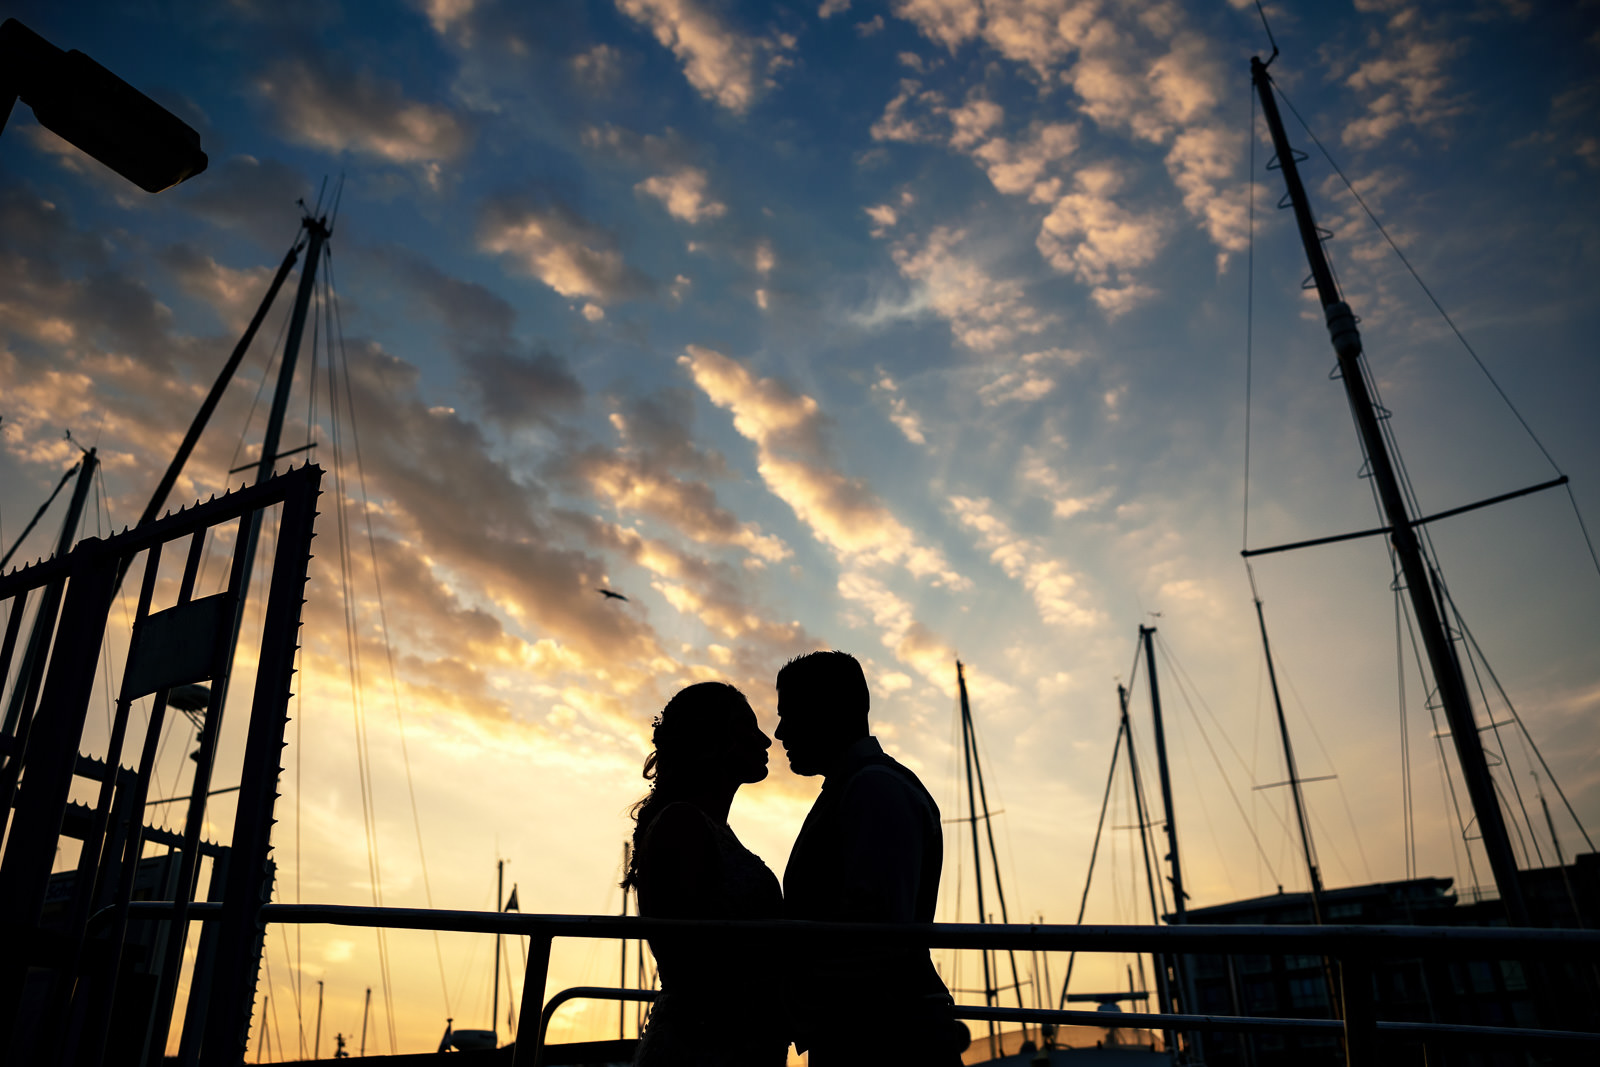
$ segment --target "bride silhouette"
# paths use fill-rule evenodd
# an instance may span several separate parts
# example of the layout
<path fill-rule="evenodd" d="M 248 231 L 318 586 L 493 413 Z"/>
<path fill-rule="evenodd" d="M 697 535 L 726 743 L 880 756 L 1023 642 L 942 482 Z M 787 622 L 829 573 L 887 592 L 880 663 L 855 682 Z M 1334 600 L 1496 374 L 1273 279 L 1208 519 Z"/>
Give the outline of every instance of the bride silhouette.
<path fill-rule="evenodd" d="M 764 780 L 771 741 L 760 729 L 750 705 L 737 687 L 708 681 L 686 687 L 670 700 L 654 723 L 653 746 L 642 771 L 653 787 L 632 809 L 635 824 L 631 861 L 622 886 L 636 888 L 639 914 L 652 918 L 773 919 L 781 915 L 780 883 L 763 861 L 742 845 L 727 824 L 728 809 L 739 786 Z M 651 937 L 662 986 L 634 1059 L 635 1067 L 783 1067 L 789 1043 L 782 1030 L 779 990 L 770 954 L 753 945 L 687 935 Z"/>

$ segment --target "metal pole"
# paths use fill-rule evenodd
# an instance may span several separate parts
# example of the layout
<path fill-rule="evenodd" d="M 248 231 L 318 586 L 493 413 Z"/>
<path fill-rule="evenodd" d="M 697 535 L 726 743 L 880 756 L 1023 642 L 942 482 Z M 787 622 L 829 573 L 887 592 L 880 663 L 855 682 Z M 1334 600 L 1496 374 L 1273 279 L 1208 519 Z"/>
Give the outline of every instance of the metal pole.
<path fill-rule="evenodd" d="M 265 434 L 256 479 L 257 485 L 271 477 L 278 452 L 279 443 L 293 381 L 296 360 L 314 287 L 316 273 L 325 242 L 331 235 L 325 219 L 314 219 L 308 216 L 302 222 L 309 235 L 305 268 L 302 272 L 285 341 L 284 355 Z"/>
<path fill-rule="evenodd" d="M 39 520 L 44 515 L 59 493 L 79 470 L 81 462 L 76 463 L 65 472 L 47 499 L 39 508 L 9 549 L 0 558 L 0 570 L 1 572 L 32 531 Z"/>
<path fill-rule="evenodd" d="M 1150 825 L 1144 801 L 1142 783 L 1128 709 L 1128 691 L 1119 683 L 1118 688 L 1122 734 L 1126 737 L 1140 839 L 1153 923 L 1160 926 L 1163 917 L 1157 904 L 1155 866 L 1151 862 L 1148 833 Z M 1153 961 L 1156 969 L 1158 999 L 1162 1015 L 1174 1013 L 1169 978 L 1169 961 L 1165 954 L 1156 954 Z M 1169 1053 L 1175 1049 L 1174 1034 L 1170 1031 L 1164 1031 L 1164 1043 Z"/>
<path fill-rule="evenodd" d="M 495 1036 L 496 1045 L 498 1041 L 498 1010 L 501 944 L 502 938 L 498 931 L 495 935 L 494 968 L 494 987 L 491 1024 L 491 1029 Z M 497 860 L 497 914 L 503 910 L 503 860 Z"/>
<path fill-rule="evenodd" d="M 314 1043 L 314 1059 L 320 1058 L 320 1035 L 322 1019 L 324 984 L 324 980 L 317 980 L 318 996 Z"/>
<path fill-rule="evenodd" d="M 530 937 L 529 953 L 521 999 L 521 1017 L 541 1019 L 543 1015 L 543 996 L 548 974 L 553 936 L 536 933 Z M 539 1062 L 543 1041 L 542 1028 L 531 1042 L 519 1041 L 513 1045 L 512 1067 L 534 1067 Z"/>
<path fill-rule="evenodd" d="M 1289 784 L 1291 788 L 1304 858 L 1307 866 L 1314 922 L 1320 926 L 1323 921 L 1321 902 L 1322 886 L 1305 809 L 1300 781 L 1284 713 L 1266 626 L 1262 601 L 1257 596 L 1254 600 L 1276 713 Z"/>
<path fill-rule="evenodd" d="M 7 708 L 2 733 L 16 739 L 4 784 L 0 789 L 0 814 L 9 809 L 10 789 L 14 787 L 36 698 L 43 679 L 47 649 L 60 606 L 65 583 L 64 578 L 50 584 L 41 600 Z M 54 553 L 54 557 L 63 557 L 71 550 L 98 463 L 96 449 L 90 449 L 84 455 L 78 467 L 78 475 Z M 19 600 L 14 610 L 21 610 L 23 603 Z"/>
<path fill-rule="evenodd" d="M 365 1057 L 365 1045 L 368 1023 L 372 990 L 369 986 L 365 992 L 365 997 L 359 1051 L 361 1057 Z"/>
<path fill-rule="evenodd" d="M 1166 747 L 1158 678 L 1154 656 L 1152 639 L 1157 629 L 1140 625 L 1139 632 L 1145 650 L 1158 762 L 1158 773 L 1164 808 L 1165 828 L 1169 849 L 1167 858 L 1170 868 L 1170 880 L 1173 890 L 1174 922 L 1181 923 L 1185 921 L 1187 895 L 1183 888 L 1178 840 Z"/>
<path fill-rule="evenodd" d="M 313 466 L 283 476 L 301 483 L 285 491 L 269 589 L 241 773 L 219 945 L 215 1001 L 217 1005 L 209 1014 L 204 1049 L 204 1062 L 229 1062 L 244 1051 L 261 956 L 263 928 L 259 912 L 271 890 L 269 857 L 271 833 L 287 716 L 321 472 Z"/>
<path fill-rule="evenodd" d="M 1259 596 L 1253 596 L 1274 703 L 1288 780 L 1292 794 L 1303 853 L 1308 872 L 1309 888 L 1314 923 L 1321 926 L 1324 920 L 1322 905 L 1322 885 L 1303 798 L 1303 793 L 1283 708 L 1267 631 L 1264 620 L 1264 608 Z M 1336 974 L 1338 964 L 1329 957 L 1323 956 L 1323 973 L 1331 1010 L 1335 1016 L 1342 1015 L 1340 995 L 1341 983 Z"/>
<path fill-rule="evenodd" d="M 986 791 L 981 762 L 977 757 L 977 743 L 974 722 L 967 704 L 963 702 L 963 707 L 966 731 L 969 737 L 978 788 L 978 796 L 983 812 L 985 831 L 990 853 L 996 893 L 1000 909 L 1002 924 L 1009 924 L 1009 920 L 992 826 L 992 820 L 987 802 Z M 1014 950 L 1008 949 L 1008 956 L 1018 1008 L 1024 1008 Z"/>
<path fill-rule="evenodd" d="M 1152 641 L 1157 629 L 1140 625 L 1140 636 L 1144 644 L 1157 752 L 1159 776 L 1163 800 L 1173 893 L 1174 923 L 1186 923 L 1186 893 L 1183 888 L 1179 848 L 1165 739 L 1157 670 Z M 1175 967 L 1181 1011 L 1193 1012 L 1194 1000 L 1188 956 L 1180 955 L 1172 958 Z M 1192 1050 L 1197 1052 L 1203 1062 L 1204 1054 L 1201 1036 L 1196 1032 L 1185 1041 L 1187 1051 L 1192 1041 Z"/>
<path fill-rule="evenodd" d="M 1288 142 L 1265 65 L 1257 57 L 1251 60 L 1252 79 L 1260 98 L 1320 300 L 1323 305 L 1340 372 L 1385 516 L 1439 697 L 1444 710 L 1482 840 L 1510 926 L 1526 927 L 1530 920 L 1508 834 L 1485 757 L 1471 700 L 1432 590 L 1430 565 L 1419 540 L 1380 428 L 1378 413 L 1366 384 L 1361 363 L 1362 345 L 1353 312 L 1342 299 L 1322 248 L 1293 150 Z"/>
<path fill-rule="evenodd" d="M 280 265 L 260 305 L 225 363 L 211 389 L 191 423 L 186 434 L 146 507 L 134 526 L 139 526 L 151 521 L 158 515 L 222 396 L 225 392 L 296 260 L 302 246 L 298 236 Z M 124 561 L 119 572 L 119 583 L 126 571 L 130 559 Z"/>
<path fill-rule="evenodd" d="M 234 597 L 232 610 L 227 617 L 231 628 L 223 640 L 228 650 L 219 673 L 213 680 L 197 738 L 198 746 L 192 757 L 196 763 L 180 851 L 179 874 L 175 890 L 177 913 L 167 930 L 165 961 L 157 993 L 145 1063 L 158 1064 L 162 1062 L 174 1012 L 189 925 L 187 911 L 196 890 L 201 853 L 200 842 L 231 675 L 231 666 L 243 613 L 254 546 L 253 538 L 242 538 L 236 545 L 228 586 Z M 198 562 L 199 541 L 193 541 L 182 594 L 185 599 L 192 590 L 194 565 Z M 242 530 L 255 530 L 258 525 L 260 512 L 253 512 L 239 519 Z M 236 810 L 236 828 L 248 814 L 243 807 Z"/>
<path fill-rule="evenodd" d="M 619 987 L 627 987 L 627 939 L 620 939 Z M 625 1035 L 625 1002 L 619 1000 L 618 1005 L 619 1016 L 618 1021 L 618 1037 L 621 1041 Z M 624 841 L 623 846 L 623 871 L 627 873 L 630 857 L 631 843 Z M 621 916 L 627 917 L 628 891 L 624 886 L 622 894 Z"/>
<path fill-rule="evenodd" d="M 986 913 L 984 903 L 981 857 L 975 808 L 976 792 L 974 786 L 971 748 L 967 727 L 970 711 L 963 664 L 957 659 L 958 684 L 962 722 L 963 749 L 968 790 L 968 801 L 974 862 L 978 916 L 979 923 L 985 922 Z M 997 1005 L 997 994 L 993 987 L 988 949 L 981 949 L 980 954 L 983 961 L 985 1006 Z M 997 1024 L 991 1020 L 989 1024 L 991 1052 L 997 1054 Z"/>
<path fill-rule="evenodd" d="M 28 942 L 26 933 L 40 922 L 64 813 L 68 803 L 88 705 L 93 690 L 115 574 L 115 559 L 98 552 L 96 539 L 88 539 L 77 550 L 83 554 L 62 607 L 62 634 L 82 635 L 79 640 L 67 641 L 50 660 L 41 706 L 49 709 L 28 741 L 28 787 L 20 794 L 0 864 L 0 914 L 24 936 L 7 936 L 7 949 L 0 957 L 0 1048 L 19 1037 L 15 1030 L 37 1024 L 37 1011 L 22 1020 L 21 994 L 31 966 L 47 963 Z"/>

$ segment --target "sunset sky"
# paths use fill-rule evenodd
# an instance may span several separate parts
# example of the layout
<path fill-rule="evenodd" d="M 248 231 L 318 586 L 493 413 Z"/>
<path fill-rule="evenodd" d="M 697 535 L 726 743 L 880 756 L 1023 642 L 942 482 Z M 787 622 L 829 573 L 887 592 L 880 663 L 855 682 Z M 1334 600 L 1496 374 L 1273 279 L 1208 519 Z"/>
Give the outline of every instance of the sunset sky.
<path fill-rule="evenodd" d="M 1254 4 L 1083 0 L 704 0 L 22 3 L 4 9 L 62 48 L 83 50 L 199 130 L 211 167 L 175 190 L 148 196 L 48 133 L 18 104 L 0 140 L 0 531 L 8 547 L 77 454 L 73 441 L 97 447 L 106 470 L 88 534 L 135 518 L 297 231 L 301 209 L 343 184 L 332 255 L 354 424 L 340 420 L 354 602 L 342 601 L 324 331 L 313 402 L 309 343 L 284 440 L 329 469 L 305 618 L 303 674 L 275 835 L 279 900 L 363 904 L 410 906 L 493 908 L 497 857 L 525 912 L 612 913 L 651 717 L 682 684 L 720 678 L 740 686 L 770 733 L 779 665 L 819 646 L 854 652 L 872 681 L 875 733 L 958 816 L 955 657 L 966 663 L 1012 918 L 1074 919 L 1139 625 L 1155 625 L 1191 906 L 1306 886 L 1285 812 L 1284 777 L 1242 549 L 1380 526 L 1304 260 L 1250 93 L 1249 58 L 1271 50 Z M 1600 820 L 1600 577 L 1573 508 L 1600 534 L 1600 73 L 1600 3 L 1268 4 L 1281 54 L 1272 73 L 1521 413 L 1512 412 L 1289 112 L 1304 171 L 1422 512 L 1440 511 L 1567 474 L 1573 485 L 1437 524 L 1432 536 L 1455 602 L 1590 833 Z M 1429 875 L 1490 881 L 1476 843 L 1470 872 L 1408 637 L 1399 650 L 1387 553 L 1371 538 L 1255 562 L 1303 775 L 1339 777 L 1306 786 L 1329 885 Z M 368 1051 L 432 1049 L 445 1025 L 488 1027 L 491 939 L 392 934 L 387 998 L 372 932 L 314 928 L 267 936 L 272 1050 L 299 1054 L 295 996 L 309 1041 L 317 979 L 326 983 L 322 1052 L 359 1029 L 364 988 L 374 988 Z M 255 399 L 294 290 L 281 296 L 173 498 L 174 506 L 249 478 L 225 473 L 258 455 L 266 404 Z M 819 781 L 792 776 L 775 746 L 772 777 L 736 798 L 731 825 L 778 873 Z M 1108 829 L 1087 919 L 1148 922 L 1130 832 Z M 1545 790 L 1565 857 L 1587 847 L 1518 735 L 1506 730 L 1502 790 L 1528 803 L 1545 863 L 1554 858 L 1535 796 Z M 560 944 L 549 989 L 616 981 L 614 943 Z M 951 825 L 940 919 L 973 921 L 972 857 Z M 615 1035 L 615 1006 L 573 1004 L 556 1019 L 556 1040 Z M 189 772 L 182 721 L 165 749 L 157 796 L 181 792 Z M 244 704 L 235 704 L 215 785 L 235 785 Z M 1074 989 L 1123 983 L 1122 959 L 1082 962 Z M 1143 758 L 1155 766 L 1142 670 L 1132 709 Z M 1401 730 L 1408 740 L 1416 854 L 1407 855 Z M 353 704 L 345 616 L 355 618 L 362 698 Z M 60 502 L 16 560 L 49 553 Z M 208 835 L 231 835 L 232 793 L 217 798 Z M 1107 822 L 1134 822 L 1125 785 Z M 361 761 L 370 760 L 372 819 L 364 818 Z M 979 986 L 973 957 L 951 984 Z M 101 710 L 85 746 L 105 745 Z"/>

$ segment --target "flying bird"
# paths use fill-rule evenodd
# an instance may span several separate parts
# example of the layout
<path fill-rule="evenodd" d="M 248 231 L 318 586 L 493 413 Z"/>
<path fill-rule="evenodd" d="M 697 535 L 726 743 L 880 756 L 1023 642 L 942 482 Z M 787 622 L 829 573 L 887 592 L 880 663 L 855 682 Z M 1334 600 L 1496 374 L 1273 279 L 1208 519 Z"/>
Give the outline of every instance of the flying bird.
<path fill-rule="evenodd" d="M 623 594 L 604 588 L 597 588 L 596 592 L 600 593 L 603 597 L 627 602 L 628 598 Z"/>

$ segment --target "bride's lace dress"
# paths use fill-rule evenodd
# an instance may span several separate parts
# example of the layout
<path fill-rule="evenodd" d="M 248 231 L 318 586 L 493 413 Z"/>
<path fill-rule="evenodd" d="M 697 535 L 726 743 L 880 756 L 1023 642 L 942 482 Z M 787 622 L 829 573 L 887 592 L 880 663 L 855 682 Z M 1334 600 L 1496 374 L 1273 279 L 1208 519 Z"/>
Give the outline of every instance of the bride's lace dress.
<path fill-rule="evenodd" d="M 661 988 L 634 1058 L 634 1067 L 781 1067 L 786 1063 L 788 1043 L 781 1021 L 781 995 L 774 962 L 765 950 L 742 944 L 716 942 L 692 934 L 684 938 L 651 938 L 651 946 L 658 964 Z M 699 917 L 723 919 L 773 919 L 781 917 L 781 889 L 778 879 L 762 860 L 740 843 L 730 828 L 699 815 L 710 829 L 716 870 L 707 872 L 704 896 L 694 909 Z M 640 844 L 640 913 L 667 918 L 651 908 L 651 842 L 648 830 Z"/>

